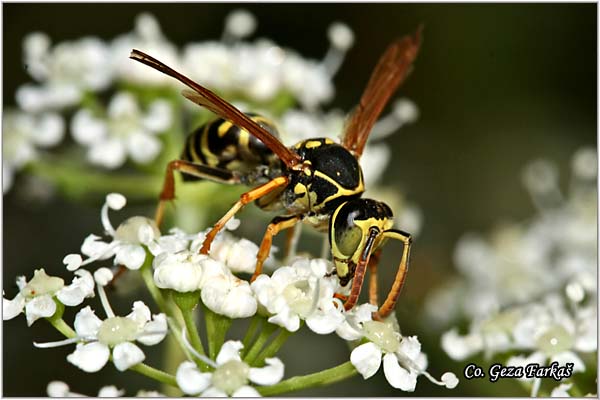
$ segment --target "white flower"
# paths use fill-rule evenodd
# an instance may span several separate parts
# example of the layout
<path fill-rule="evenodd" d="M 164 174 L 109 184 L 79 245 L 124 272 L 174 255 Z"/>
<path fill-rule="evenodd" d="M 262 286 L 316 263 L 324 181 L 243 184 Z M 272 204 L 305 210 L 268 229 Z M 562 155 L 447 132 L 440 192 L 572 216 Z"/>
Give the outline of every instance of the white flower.
<path fill-rule="evenodd" d="M 337 284 L 335 279 L 325 278 L 327 265 L 324 260 L 313 260 L 299 259 L 291 265 L 278 268 L 270 277 L 266 275 L 259 275 L 251 285 L 258 301 L 270 315 L 268 321 L 281 326 L 289 331 L 294 332 L 300 328 L 300 320 L 305 320 L 310 329 L 319 334 L 325 334 L 333 332 L 344 320 L 340 306 L 336 307 L 333 298 Z"/>
<path fill-rule="evenodd" d="M 257 301 L 247 281 L 238 278 L 234 275 L 223 265 L 219 266 L 216 263 L 204 264 L 205 276 L 201 291 L 201 298 L 204 304 L 215 313 L 224 315 L 230 318 L 246 318 L 255 314 L 257 310 Z"/>
<path fill-rule="evenodd" d="M 129 55 L 132 49 L 139 49 L 166 63 L 175 69 L 179 69 L 179 59 L 176 47 L 166 38 L 162 32 L 158 22 L 154 16 L 148 13 L 142 13 L 136 17 L 134 31 L 121 35 L 114 39 L 110 45 L 111 53 L 111 57 L 114 63 L 113 68 L 118 79 L 142 85 L 165 86 L 173 86 L 177 84 L 173 80 L 168 77 L 142 65 L 133 62 L 129 59 Z"/>
<path fill-rule="evenodd" d="M 272 100 L 282 93 L 289 94 L 306 108 L 313 109 L 332 98 L 334 93 L 332 78 L 342 62 L 346 51 L 352 45 L 352 33 L 348 27 L 340 24 L 333 26 L 333 47 L 323 61 L 305 59 L 291 49 L 284 49 L 267 39 L 259 39 L 252 43 L 239 40 L 251 34 L 255 27 L 254 17 L 246 11 L 237 10 L 227 18 L 222 41 L 209 41 L 190 44 L 184 47 L 182 59 L 183 69 L 192 79 L 220 93 L 239 93 L 256 101 L 265 102 Z"/>
<path fill-rule="evenodd" d="M 12 319 L 24 311 L 26 315 L 28 325 L 31 326 L 38 318 L 47 318 L 53 316 L 56 311 L 56 304 L 54 298 L 67 306 L 75 306 L 81 304 L 85 298 L 94 296 L 94 285 L 92 276 L 88 271 L 82 270 L 75 273 L 77 276 L 70 285 L 65 286 L 62 278 L 48 276 L 43 269 L 34 270 L 34 276 L 28 283 L 23 275 L 17 279 L 17 285 L 19 289 L 19 293 L 11 300 L 3 298 L 3 319 L 6 320 Z"/>
<path fill-rule="evenodd" d="M 597 327 L 595 322 L 597 318 L 596 305 L 584 306 L 572 304 L 569 308 L 565 307 L 564 301 L 560 296 L 548 295 L 540 302 L 511 307 L 496 315 L 473 324 L 466 335 L 460 336 L 454 328 L 442 336 L 442 347 L 451 358 L 461 360 L 483 351 L 487 357 L 500 353 L 513 350 L 517 353 L 507 361 L 511 365 L 526 365 L 534 361 L 544 365 L 555 361 L 562 365 L 573 363 L 573 372 L 585 371 L 585 364 L 578 354 L 595 352 L 597 348 Z"/>
<path fill-rule="evenodd" d="M 181 251 L 173 254 L 163 253 L 154 259 L 154 281 L 159 288 L 166 289 L 172 289 L 181 292 L 193 292 L 201 289 L 203 281 L 203 266 L 202 261 L 217 263 L 207 256 L 198 254 L 197 252 Z"/>
<path fill-rule="evenodd" d="M 362 324 L 368 321 L 372 321 L 372 314 L 377 311 L 378 307 L 368 303 L 358 305 L 344 313 L 344 320 L 336 329 L 336 333 L 345 340 L 350 341 L 359 340 L 364 336 L 362 328 Z"/>
<path fill-rule="evenodd" d="M 242 361 L 239 353 L 243 346 L 240 341 L 227 341 L 223 345 L 216 358 L 213 372 L 200 372 L 194 363 L 187 361 L 180 365 L 176 374 L 176 380 L 181 390 L 188 395 L 199 395 L 203 397 L 260 397 L 259 393 L 248 383 L 266 386 L 277 384 L 284 376 L 284 364 L 277 358 L 269 358 L 265 359 L 266 366 L 261 368 L 251 367 Z"/>
<path fill-rule="evenodd" d="M 14 174 L 22 168 L 28 163 L 34 160 L 38 157 L 38 153 L 37 148 L 47 148 L 57 145 L 62 139 L 64 135 L 64 120 L 60 115 L 53 113 L 44 113 L 37 115 L 28 114 L 16 111 L 9 110 L 4 113 L 2 126 L 3 142 L 2 150 L 3 190 L 5 192 L 11 187 Z"/>
<path fill-rule="evenodd" d="M 85 90 L 97 91 L 105 89 L 112 83 L 113 73 L 109 51 L 105 43 L 97 38 L 89 37 L 70 42 L 62 42 L 51 48 L 49 37 L 42 33 L 33 33 L 25 38 L 24 47 L 25 62 L 27 69 L 40 85 L 27 84 L 20 87 L 17 92 L 17 101 L 22 108 L 29 112 L 38 112 L 51 109 L 56 110 L 72 105 L 79 102 Z"/>
<path fill-rule="evenodd" d="M 82 145 L 89 147 L 87 157 L 92 164 L 111 169 L 118 168 L 124 164 L 128 155 L 134 162 L 145 164 L 153 161 L 160 152 L 162 145 L 156 135 L 165 132 L 170 126 L 172 122 L 172 112 L 170 104 L 163 100 L 156 100 L 149 105 L 147 112 L 143 113 L 133 95 L 126 92 L 120 92 L 115 95 L 109 103 L 106 117 L 96 116 L 88 109 L 83 108 L 77 111 L 71 123 L 71 129 L 74 139 Z"/>
<path fill-rule="evenodd" d="M 571 397 L 571 395 L 567 391 L 571 389 L 572 385 L 571 383 L 566 383 L 568 384 L 561 383 L 563 384 L 560 384 L 551 391 L 550 396 L 551 397 Z"/>
<path fill-rule="evenodd" d="M 257 303 L 248 282 L 235 277 L 228 268 L 220 262 L 208 256 L 199 254 L 195 251 L 184 250 L 174 254 L 161 253 L 154 260 L 154 280 L 158 287 L 166 289 L 171 289 L 181 292 L 191 292 L 201 290 L 201 298 L 204 304 L 214 312 L 232 318 L 245 318 L 254 315 L 257 309 Z"/>
<path fill-rule="evenodd" d="M 142 350 L 132 342 L 137 341 L 146 345 L 154 345 L 163 340 L 167 332 L 167 322 L 165 314 L 159 314 L 152 316 L 147 306 L 142 301 L 136 301 L 130 314 L 125 317 L 115 316 L 109 308 L 105 310 L 109 316 L 106 320 L 102 320 L 97 317 L 92 309 L 88 306 L 78 312 L 75 318 L 74 326 L 76 334 L 76 338 L 54 343 L 34 344 L 38 347 L 53 347 L 64 344 L 77 343 L 75 351 L 67 356 L 67 361 L 87 372 L 97 372 L 107 363 L 112 353 L 112 359 L 115 366 L 118 370 L 123 371 L 143 361 L 145 356 Z"/>
<path fill-rule="evenodd" d="M 160 236 L 160 232 L 153 221 L 146 217 L 137 216 L 126 219 L 115 231 L 108 217 L 108 209 L 118 210 L 125 206 L 126 201 L 125 197 L 117 193 L 111 193 L 106 196 L 106 201 L 101 210 L 101 221 L 106 233 L 113 239 L 110 243 L 102 241 L 100 237 L 93 234 L 89 235 L 84 241 L 80 251 L 89 258 L 77 263 L 77 255 L 70 255 L 69 260 L 65 259 L 68 268 L 72 270 L 96 261 L 115 257 L 114 264 L 121 264 L 132 270 L 140 269 L 146 259 L 146 251 L 143 247 Z"/>
<path fill-rule="evenodd" d="M 421 352 L 421 345 L 416 336 L 403 337 L 388 324 L 377 321 L 367 321 L 362 324 L 363 333 L 370 341 L 360 345 L 353 350 L 350 358 L 351 362 L 360 374 L 366 379 L 372 377 L 380 368 L 382 361 L 385 376 L 392 387 L 405 391 L 414 391 L 418 375 L 424 375 L 432 382 L 451 389 L 458 385 L 458 380 L 454 374 L 448 372 L 443 375 L 441 381 L 437 381 L 426 372 L 427 358 L 425 354 Z"/>
<path fill-rule="evenodd" d="M 59 381 L 51 381 L 47 386 L 47 393 L 49 397 L 87 397 L 83 395 L 72 391 L 71 391 L 69 387 L 65 382 Z M 124 395 L 125 391 L 121 389 L 117 389 L 113 384 L 108 386 L 103 386 L 99 391 L 97 397 L 121 397 Z"/>
<path fill-rule="evenodd" d="M 581 288 L 593 297 L 597 296 L 597 226 L 596 150 L 585 148 L 575 153 L 572 162 L 573 174 L 568 195 L 563 195 L 558 184 L 558 168 L 547 160 L 537 160 L 524 169 L 523 180 L 539 212 L 527 221 L 503 226 L 494 230 L 488 237 L 473 233 L 464 235 L 457 245 L 454 260 L 461 277 L 430 296 L 428 307 L 438 318 L 446 316 L 446 321 L 461 314 L 474 319 L 481 319 L 498 312 L 510 305 L 532 302 L 549 293 L 562 292 L 567 285 L 576 284 L 575 289 Z M 572 288 L 571 295 L 581 295 L 581 291 L 574 293 Z"/>

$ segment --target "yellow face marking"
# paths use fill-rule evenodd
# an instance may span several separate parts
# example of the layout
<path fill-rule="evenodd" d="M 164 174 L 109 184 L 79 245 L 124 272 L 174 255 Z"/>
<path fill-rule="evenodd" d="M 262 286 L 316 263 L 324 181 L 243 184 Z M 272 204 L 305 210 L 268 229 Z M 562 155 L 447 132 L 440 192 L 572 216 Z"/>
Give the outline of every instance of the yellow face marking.
<path fill-rule="evenodd" d="M 325 144 L 334 144 L 334 141 L 328 138 L 325 138 Z"/>
<path fill-rule="evenodd" d="M 360 230 L 361 234 L 361 238 L 352 255 L 349 255 L 342 252 L 335 240 L 332 240 L 332 254 L 334 259 L 336 270 L 336 274 L 341 278 L 345 277 L 349 272 L 348 263 L 351 262 L 357 265 L 369 235 L 369 231 L 371 227 L 377 227 L 381 233 L 387 230 L 392 228 L 394 222 L 390 219 L 380 219 L 372 217 L 365 220 L 355 220 L 354 223 Z M 381 234 L 375 239 L 373 246 L 373 251 L 382 245 L 384 239 Z M 335 219 L 340 208 L 339 207 L 331 218 Z"/>
<path fill-rule="evenodd" d="M 306 149 L 316 148 L 320 147 L 322 145 L 322 141 L 312 140 L 306 142 L 304 147 L 308 148 Z"/>
<path fill-rule="evenodd" d="M 306 186 L 302 185 L 301 183 L 297 183 L 294 188 L 294 193 L 298 195 L 303 194 L 303 196 L 306 192 L 307 191 Z"/>
<path fill-rule="evenodd" d="M 225 121 L 221 123 L 218 128 L 218 137 L 222 138 L 223 137 L 227 134 L 228 130 L 233 126 L 231 122 L 227 121 Z"/>

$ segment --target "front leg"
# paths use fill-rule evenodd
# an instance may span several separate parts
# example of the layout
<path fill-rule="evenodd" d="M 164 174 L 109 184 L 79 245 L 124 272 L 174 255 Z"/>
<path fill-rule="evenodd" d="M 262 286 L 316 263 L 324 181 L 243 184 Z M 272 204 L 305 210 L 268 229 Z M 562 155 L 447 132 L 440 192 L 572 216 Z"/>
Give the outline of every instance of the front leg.
<path fill-rule="evenodd" d="M 213 227 L 207 234 L 200 250 L 200 254 L 208 254 L 211 245 L 214 239 L 219 232 L 234 215 L 244 206 L 249 203 L 264 196 L 273 191 L 288 184 L 289 180 L 286 176 L 280 176 L 264 184 L 241 195 L 239 200 L 234 205 Z"/>
<path fill-rule="evenodd" d="M 270 252 L 273 237 L 278 234 L 281 230 L 288 229 L 293 227 L 302 220 L 303 216 L 301 215 L 294 215 L 290 216 L 283 216 L 275 217 L 268 226 L 265 233 L 258 252 L 255 271 L 251 279 L 251 283 L 253 281 L 261 274 L 264 262 L 267 258 Z"/>

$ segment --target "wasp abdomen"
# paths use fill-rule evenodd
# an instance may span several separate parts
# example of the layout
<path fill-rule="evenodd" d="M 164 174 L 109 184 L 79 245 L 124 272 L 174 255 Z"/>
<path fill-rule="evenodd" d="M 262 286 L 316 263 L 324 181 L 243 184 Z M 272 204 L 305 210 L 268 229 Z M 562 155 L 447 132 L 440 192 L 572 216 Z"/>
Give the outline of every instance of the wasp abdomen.
<path fill-rule="evenodd" d="M 181 156 L 183 160 L 218 168 L 234 171 L 244 174 L 255 170 L 261 166 L 273 169 L 279 167 L 279 161 L 274 153 L 258 139 L 225 119 L 219 118 L 199 127 L 188 136 L 184 150 Z M 252 119 L 275 136 L 279 136 L 276 127 L 267 118 L 254 114 L 246 114 Z M 183 174 L 185 181 L 201 179 Z"/>

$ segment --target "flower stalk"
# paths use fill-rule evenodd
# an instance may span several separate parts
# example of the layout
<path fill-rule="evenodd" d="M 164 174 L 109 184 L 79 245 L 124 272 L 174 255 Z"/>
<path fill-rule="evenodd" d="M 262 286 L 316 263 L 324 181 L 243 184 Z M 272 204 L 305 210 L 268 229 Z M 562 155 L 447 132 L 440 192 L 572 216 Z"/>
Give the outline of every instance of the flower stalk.
<path fill-rule="evenodd" d="M 171 386 L 177 387 L 177 383 L 175 377 L 165 372 L 149 366 L 143 363 L 139 363 L 130 368 L 130 370 L 137 372 L 143 375 L 162 383 L 167 384 Z"/>
<path fill-rule="evenodd" d="M 244 361 L 249 364 L 253 365 L 260 352 L 267 341 L 272 334 L 277 328 L 278 326 L 268 323 L 263 328 L 256 340 L 252 345 L 245 356 Z"/>
<path fill-rule="evenodd" d="M 271 386 L 257 388 L 258 392 L 264 396 L 272 396 L 304 389 L 315 387 L 328 385 L 351 377 L 359 373 L 349 361 L 332 368 L 331 368 L 315 373 L 302 376 L 298 376 L 287 379 Z"/>
<path fill-rule="evenodd" d="M 203 308 L 204 312 L 208 342 L 208 354 L 210 358 L 214 360 L 225 340 L 225 336 L 233 321 L 231 319 L 215 313 L 205 306 Z"/>

